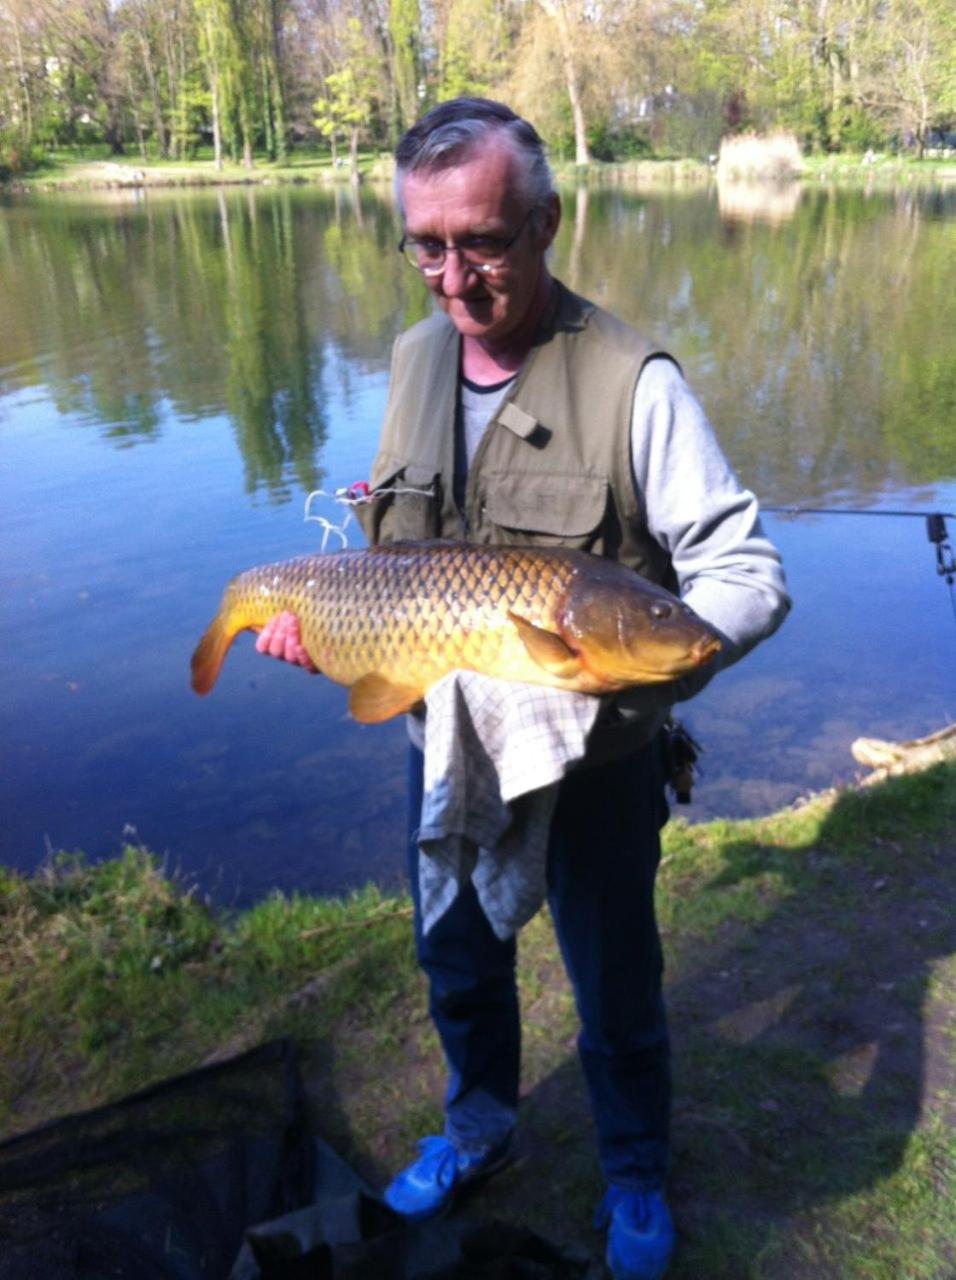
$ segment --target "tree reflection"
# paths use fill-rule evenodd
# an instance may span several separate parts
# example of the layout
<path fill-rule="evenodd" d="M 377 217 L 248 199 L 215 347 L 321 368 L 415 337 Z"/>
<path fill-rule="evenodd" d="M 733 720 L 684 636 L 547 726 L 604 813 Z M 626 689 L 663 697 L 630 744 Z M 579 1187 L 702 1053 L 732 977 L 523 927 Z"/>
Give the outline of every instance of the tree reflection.
<path fill-rule="evenodd" d="M 0 395 L 16 387 L 43 386 L 58 408 L 76 422 L 93 424 L 118 447 L 156 438 L 170 419 L 199 422 L 226 414 L 234 428 L 248 491 L 281 500 L 295 487 L 317 488 L 332 389 L 347 400 L 362 378 L 385 371 L 393 335 L 430 312 L 428 290 L 394 250 L 401 230 L 389 196 L 346 186 L 331 192 L 297 189 L 154 194 L 137 203 L 76 202 L 67 196 L 9 205 L 0 213 Z M 787 503 L 841 496 L 862 500 L 891 485 L 921 485 L 956 473 L 956 369 L 950 346 L 956 323 L 956 192 L 827 191 L 806 187 L 783 223 L 757 215 L 722 217 L 715 190 L 645 194 L 582 188 L 570 199 L 553 266 L 571 285 L 665 342 L 685 366 L 737 467 L 766 500 Z"/>
<path fill-rule="evenodd" d="M 678 357 L 706 405 L 733 462 L 768 501 L 791 502 L 840 496 L 859 501 L 890 485 L 921 484 L 956 474 L 956 438 L 950 430 L 956 398 L 956 367 L 950 346 L 956 318 L 953 264 L 956 260 L 956 194 L 806 191 L 786 225 L 736 221 L 726 235 L 713 192 L 651 196 L 591 191 L 587 234 L 581 246 L 574 227 L 564 226 L 556 269 L 573 268 L 584 292 L 664 342 Z"/>
<path fill-rule="evenodd" d="M 97 425 L 106 439 L 128 446 L 155 436 L 168 418 L 197 422 L 227 413 L 242 457 L 246 489 L 283 501 L 295 486 L 310 490 L 321 484 L 320 456 L 329 431 L 324 384 L 330 342 L 380 369 L 405 306 L 403 288 L 418 283 L 402 276 L 397 254 L 382 252 L 393 239 L 391 210 L 376 201 L 372 217 L 366 219 L 357 198 L 343 206 L 336 197 L 247 191 L 154 198 L 136 208 L 45 202 L 37 210 L 15 209 L 0 221 L 0 326 L 11 335 L 0 369 L 0 391 L 42 384 L 61 413 L 80 423 Z"/>

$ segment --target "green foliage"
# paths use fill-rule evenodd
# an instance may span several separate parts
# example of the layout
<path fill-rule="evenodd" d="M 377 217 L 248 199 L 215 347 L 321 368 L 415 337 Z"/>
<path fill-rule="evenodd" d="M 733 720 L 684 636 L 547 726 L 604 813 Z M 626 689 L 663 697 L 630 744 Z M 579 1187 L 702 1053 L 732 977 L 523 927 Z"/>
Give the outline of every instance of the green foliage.
<path fill-rule="evenodd" d="M 440 49 L 438 99 L 442 101 L 461 96 L 488 96 L 504 68 L 503 21 L 501 8 L 492 0 L 452 0 L 447 10 L 444 34 Z"/>
<path fill-rule="evenodd" d="M 5 962 L 0 968 L 0 997 L 7 1012 L 11 1047 L 37 1033 L 40 1016 L 52 1027 L 65 1020 L 73 1027 L 73 1051 L 92 1058 L 131 1035 L 133 1021 L 149 1009 L 150 1036 L 171 1026 L 158 988 L 175 984 L 185 965 L 206 955 L 215 931 L 207 909 L 175 881 L 167 878 L 155 858 L 142 849 L 129 845 L 117 860 L 89 866 L 80 856 L 62 854 L 52 859 L 33 879 L 8 878 L 0 902 L 0 914 L 4 919 Z M 26 954 L 33 956 L 33 969 L 22 967 Z"/>
<path fill-rule="evenodd" d="M 793 4 L 781 9 L 757 0 L 710 0 L 640 9 L 627 0 L 593 8 L 571 0 L 512 5 L 493 0 L 439 0 L 423 14 L 419 0 L 390 0 L 362 14 L 381 58 L 373 120 L 360 127 L 396 137 L 430 101 L 468 93 L 506 97 L 538 124 L 561 156 L 569 152 L 570 121 L 559 120 L 569 95 L 567 52 L 576 71 L 581 109 L 601 156 L 620 155 L 618 142 L 637 121 L 632 104 L 671 85 L 692 110 L 655 121 L 655 146 L 669 154 L 713 154 L 723 132 L 789 128 L 818 153 L 885 145 L 892 136 L 921 138 L 956 118 L 956 15 L 951 0 L 886 0 L 877 14 L 869 0 L 831 0 L 827 5 Z M 357 11 L 340 5 L 318 6 L 306 41 L 304 12 L 286 0 L 129 0 L 107 5 L 58 0 L 57 4 L 0 6 L 0 101 L 0 129 L 24 144 L 3 161 L 8 172 L 31 162 L 29 149 L 104 141 L 117 153 L 127 146 L 167 158 L 181 158 L 216 126 L 227 149 L 248 163 L 255 148 L 281 163 L 292 127 L 299 136 L 312 130 L 312 105 L 329 76 L 347 72 L 352 54 L 339 35 Z M 358 91 L 333 82 L 336 92 L 356 97 Z M 319 50 L 319 60 L 302 52 L 306 46 Z"/>
<path fill-rule="evenodd" d="M 37 143 L 28 142 L 19 132 L 0 129 L 0 182 L 41 168 L 46 161 L 48 154 L 46 148 Z"/>
<path fill-rule="evenodd" d="M 391 69 L 396 111 L 395 128 L 396 135 L 411 125 L 419 114 L 418 86 L 422 75 L 422 36 L 419 0 L 389 0 L 388 13 L 388 31 L 391 48 Z"/>
<path fill-rule="evenodd" d="M 357 174 L 358 141 L 368 133 L 378 111 L 382 71 L 381 60 L 365 33 L 359 20 L 353 17 L 346 24 L 342 39 L 342 66 L 325 77 L 326 94 L 314 103 L 314 123 L 322 135 L 332 141 L 333 151 L 340 131 L 350 137 L 351 167 L 353 175 Z"/>

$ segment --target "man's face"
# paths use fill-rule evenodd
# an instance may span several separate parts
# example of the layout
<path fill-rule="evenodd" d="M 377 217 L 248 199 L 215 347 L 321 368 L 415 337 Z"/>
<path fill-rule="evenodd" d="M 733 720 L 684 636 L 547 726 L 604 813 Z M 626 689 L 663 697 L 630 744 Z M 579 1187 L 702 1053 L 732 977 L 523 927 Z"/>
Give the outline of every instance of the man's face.
<path fill-rule="evenodd" d="M 434 239 L 450 246 L 476 236 L 495 236 L 509 241 L 529 212 L 527 198 L 520 193 L 515 156 L 506 142 L 492 140 L 477 148 L 459 164 L 433 174 L 407 174 L 401 188 L 406 234 L 415 239 Z M 513 336 L 530 337 L 521 330 L 546 294 L 549 278 L 545 264 L 545 252 L 557 230 L 561 209 L 555 197 L 545 209 L 526 222 L 499 269 L 485 275 L 466 264 L 457 253 L 448 253 L 442 274 L 424 279 L 461 336 L 501 344 Z"/>

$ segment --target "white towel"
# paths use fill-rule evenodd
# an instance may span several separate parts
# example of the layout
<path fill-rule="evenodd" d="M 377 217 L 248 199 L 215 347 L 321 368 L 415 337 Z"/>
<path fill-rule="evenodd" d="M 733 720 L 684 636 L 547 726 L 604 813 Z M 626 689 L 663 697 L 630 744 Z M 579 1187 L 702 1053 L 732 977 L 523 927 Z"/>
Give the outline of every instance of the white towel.
<path fill-rule="evenodd" d="M 545 898 L 547 839 L 559 781 L 571 765 L 583 757 L 588 735 L 598 714 L 600 700 L 589 695 L 498 680 L 468 672 L 454 672 L 439 682 L 426 697 L 424 792 L 419 838 L 422 854 L 419 874 L 424 932 L 438 920 L 470 878 L 496 936 L 507 939 L 535 914 Z"/>

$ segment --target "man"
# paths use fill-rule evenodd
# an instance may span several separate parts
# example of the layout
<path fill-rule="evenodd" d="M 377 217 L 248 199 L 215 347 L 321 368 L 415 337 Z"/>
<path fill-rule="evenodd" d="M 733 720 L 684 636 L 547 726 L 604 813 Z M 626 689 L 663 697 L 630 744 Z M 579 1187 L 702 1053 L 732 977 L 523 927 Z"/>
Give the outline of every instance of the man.
<path fill-rule="evenodd" d="M 397 148 L 396 189 L 405 229 L 401 249 L 433 293 L 438 312 L 396 341 L 386 415 L 363 522 L 371 541 L 450 536 L 495 544 L 566 545 L 613 557 L 677 591 L 724 636 L 723 666 L 777 628 L 789 606 L 778 555 L 761 533 L 754 497 L 740 488 L 678 368 L 663 350 L 553 280 L 545 260 L 562 215 L 540 140 L 533 128 L 500 103 L 464 98 L 438 106 L 408 132 Z M 697 691 L 710 672 L 608 704 L 591 736 L 585 760 L 562 780 L 548 840 L 548 901 L 582 1021 L 579 1048 L 594 1114 L 607 1192 L 598 1210 L 597 1225 L 608 1227 L 607 1261 L 616 1280 L 651 1280 L 665 1274 L 673 1246 L 673 1228 L 664 1195 L 670 1100 L 668 1040 L 661 990 L 662 960 L 652 901 L 661 827 L 665 817 L 658 734 L 669 705 Z M 445 1133 L 421 1141 L 419 1155 L 386 1189 L 385 1198 L 397 1211 L 417 1220 L 445 1209 L 459 1187 L 493 1173 L 509 1159 L 518 1098 L 520 1026 L 514 973 L 516 944 L 493 934 L 470 883 L 424 936 L 417 896 L 423 731 L 413 717 L 410 759 L 410 881 L 416 900 L 417 954 L 430 979 L 431 1009 L 449 1065 Z M 310 666 L 292 617 L 284 614 L 259 637 L 260 650 Z"/>

